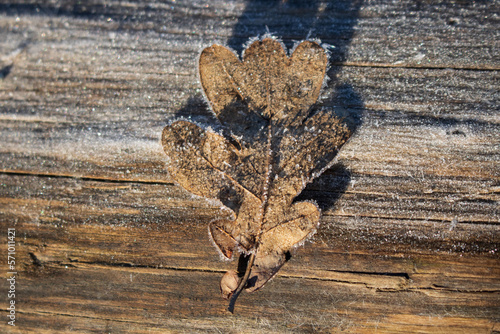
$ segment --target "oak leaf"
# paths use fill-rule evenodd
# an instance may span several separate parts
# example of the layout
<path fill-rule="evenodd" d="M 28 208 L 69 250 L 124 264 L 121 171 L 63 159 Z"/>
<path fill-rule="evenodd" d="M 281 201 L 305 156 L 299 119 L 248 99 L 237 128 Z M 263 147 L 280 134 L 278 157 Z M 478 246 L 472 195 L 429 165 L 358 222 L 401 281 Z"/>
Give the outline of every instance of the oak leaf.
<path fill-rule="evenodd" d="M 216 247 L 225 258 L 231 259 L 235 253 L 241 253 L 238 270 L 226 273 L 221 282 L 221 292 L 225 298 L 231 298 L 229 310 L 233 310 L 236 299 L 243 288 L 251 292 L 259 289 L 274 276 L 290 256 L 290 251 L 314 233 L 319 223 L 320 213 L 316 204 L 311 202 L 294 202 L 294 198 L 315 178 L 331 165 L 339 149 L 350 136 L 348 128 L 330 111 L 314 108 L 325 80 L 328 58 L 325 50 L 315 41 L 305 41 L 297 45 L 289 58 L 281 43 L 273 37 L 256 40 L 245 49 L 241 60 L 230 50 L 217 44 L 203 49 L 199 61 L 200 81 L 211 109 L 226 130 L 220 133 L 185 120 L 178 120 L 163 129 L 162 145 L 169 159 L 167 166 L 170 176 L 182 187 L 194 194 L 208 198 L 217 199 L 233 213 L 229 219 L 216 219 L 209 224 L 209 233 Z"/>

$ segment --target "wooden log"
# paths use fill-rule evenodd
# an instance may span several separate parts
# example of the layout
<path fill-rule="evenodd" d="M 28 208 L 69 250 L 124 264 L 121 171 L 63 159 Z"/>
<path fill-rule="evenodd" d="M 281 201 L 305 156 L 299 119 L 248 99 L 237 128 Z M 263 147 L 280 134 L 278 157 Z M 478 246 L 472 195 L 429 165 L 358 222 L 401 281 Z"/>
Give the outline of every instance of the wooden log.
<path fill-rule="evenodd" d="M 16 229 L 16 327 L 9 326 L 5 316 L 0 325 L 2 333 L 130 332 L 353 332 L 500 333 L 499 188 L 500 125 L 499 104 L 498 4 L 491 2 L 468 3 L 327 1 L 288 2 L 198 1 L 160 3 L 111 1 L 80 2 L 67 0 L 55 2 L 11 1 L 0 6 L 0 244 L 7 245 L 7 228 Z M 241 52 L 243 43 L 268 31 L 281 37 L 288 48 L 308 36 L 321 39 L 330 52 L 329 84 L 325 87 L 320 104 L 347 118 L 356 133 L 340 152 L 337 164 L 305 189 L 299 198 L 317 200 L 323 213 L 318 234 L 297 251 L 272 282 L 259 292 L 241 295 L 234 317 L 225 312 L 226 302 L 219 297 L 218 283 L 223 273 L 235 264 L 221 261 L 208 237 L 207 222 L 228 214 L 215 202 L 193 196 L 173 183 L 164 167 L 166 159 L 159 141 L 163 126 L 178 116 L 213 125 L 217 123 L 203 99 L 197 76 L 197 58 L 202 48 L 218 42 Z M 0 306 L 6 317 L 9 269 L 6 255 L 0 266 L 3 296 Z"/>

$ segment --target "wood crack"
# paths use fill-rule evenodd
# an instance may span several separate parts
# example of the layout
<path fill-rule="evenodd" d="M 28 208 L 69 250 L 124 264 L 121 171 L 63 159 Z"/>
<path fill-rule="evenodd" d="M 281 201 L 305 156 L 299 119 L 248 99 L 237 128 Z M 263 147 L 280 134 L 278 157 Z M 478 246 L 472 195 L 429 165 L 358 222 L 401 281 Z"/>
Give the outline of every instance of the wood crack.
<path fill-rule="evenodd" d="M 460 66 L 430 65 L 415 65 L 388 63 L 382 63 L 360 62 L 333 62 L 331 66 L 346 67 L 356 67 L 379 68 L 394 68 L 426 70 L 454 70 L 461 71 L 459 70 L 470 71 L 499 71 L 500 67 L 494 66 Z"/>
<path fill-rule="evenodd" d="M 49 178 L 74 179 L 79 180 L 99 182 L 112 183 L 137 183 L 142 184 L 163 185 L 167 185 L 174 186 L 175 184 L 171 182 L 156 180 L 152 181 L 148 180 L 134 179 L 121 179 L 104 177 L 92 176 L 82 176 L 67 174 L 45 173 L 26 171 L 10 170 L 4 169 L 0 170 L 0 174 L 16 176 L 34 176 L 44 178 L 44 177 Z"/>
<path fill-rule="evenodd" d="M 361 214 L 349 214 L 336 212 L 332 213 L 325 212 L 323 215 L 325 217 L 337 217 L 364 218 L 375 218 L 375 219 L 392 221 L 397 220 L 403 221 L 404 220 L 409 220 L 426 222 L 435 223 L 452 223 L 455 219 L 454 217 L 432 218 L 419 217 L 409 216 L 408 217 L 402 216 L 394 216 L 396 215 L 388 216 L 377 215 Z M 461 220 L 455 223 L 457 226 L 461 224 L 487 225 L 495 226 L 500 225 L 500 222 L 495 221 L 477 220 L 473 221 L 471 220 Z"/>

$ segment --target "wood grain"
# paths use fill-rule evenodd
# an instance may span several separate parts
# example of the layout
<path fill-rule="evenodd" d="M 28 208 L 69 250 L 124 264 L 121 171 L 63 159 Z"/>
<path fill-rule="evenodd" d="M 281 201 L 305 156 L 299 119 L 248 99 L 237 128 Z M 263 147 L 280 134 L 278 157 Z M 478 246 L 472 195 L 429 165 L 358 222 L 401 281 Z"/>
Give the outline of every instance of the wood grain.
<path fill-rule="evenodd" d="M 53 2 L 13 1 L 0 3 L 0 222 L 2 230 L 16 227 L 17 304 L 17 327 L 0 322 L 2 333 L 177 332 L 353 332 L 500 333 L 500 228 L 500 152 L 498 3 L 485 1 L 444 3 L 403 1 L 394 2 L 342 1 L 277 2 L 176 1 L 161 3 L 110 1 L 79 2 L 70 0 Z M 267 30 L 281 37 L 288 48 L 310 35 L 330 45 L 330 79 L 320 103 L 350 120 L 355 134 L 339 154 L 338 163 L 305 189 L 299 198 L 317 200 L 323 212 L 320 229 L 311 242 L 298 250 L 276 278 L 256 294 L 242 294 L 235 317 L 225 313 L 225 301 L 219 298 L 218 281 L 231 264 L 220 260 L 208 237 L 207 224 L 215 217 L 227 214 L 216 203 L 195 197 L 173 184 L 164 167 L 165 159 L 160 143 L 161 130 L 170 121 L 181 116 L 202 123 L 216 124 L 202 97 L 195 64 L 202 48 L 219 42 L 241 52 L 243 43 Z M 1 293 L 6 297 L 6 256 L 1 262 Z M 7 298 L 2 297 L 0 305 L 5 316 Z M 0 243 L 7 243 L 7 232 L 1 232 Z"/>

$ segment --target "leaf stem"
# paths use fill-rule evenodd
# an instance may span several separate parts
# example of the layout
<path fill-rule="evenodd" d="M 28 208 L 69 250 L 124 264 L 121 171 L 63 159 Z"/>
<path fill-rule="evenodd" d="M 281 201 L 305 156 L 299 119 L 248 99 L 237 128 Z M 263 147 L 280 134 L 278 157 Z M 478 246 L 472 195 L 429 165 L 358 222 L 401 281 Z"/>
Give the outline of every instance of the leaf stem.
<path fill-rule="evenodd" d="M 272 156 L 271 148 L 272 142 L 272 122 L 270 119 L 269 122 L 267 132 L 267 144 L 266 167 L 266 176 L 263 183 L 262 198 L 261 196 L 262 202 L 260 217 L 260 221 L 259 232 L 256 239 L 255 243 L 256 245 L 251 255 L 246 267 L 245 273 L 239 284 L 237 288 L 234 292 L 232 296 L 227 310 L 233 314 L 236 301 L 239 295 L 242 291 L 246 285 L 250 275 L 256 255 L 259 249 L 260 241 L 261 236 L 263 232 L 262 228 L 266 211 L 268 206 L 268 202 L 267 198 L 268 192 L 269 182 L 271 175 L 272 168 L 270 164 Z"/>
<path fill-rule="evenodd" d="M 242 291 L 247 283 L 248 280 L 251 273 L 252 268 L 255 258 L 255 252 L 253 252 L 250 257 L 250 258 L 246 267 L 245 273 L 241 280 L 240 280 L 239 284 L 237 288 L 232 295 L 227 310 L 232 313 L 234 313 L 234 309 L 236 301 L 239 295 Z"/>

